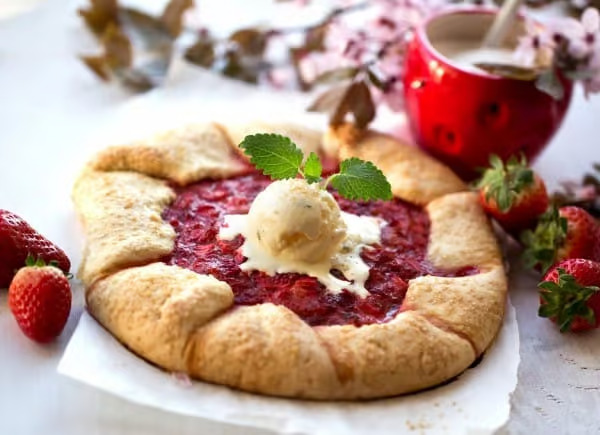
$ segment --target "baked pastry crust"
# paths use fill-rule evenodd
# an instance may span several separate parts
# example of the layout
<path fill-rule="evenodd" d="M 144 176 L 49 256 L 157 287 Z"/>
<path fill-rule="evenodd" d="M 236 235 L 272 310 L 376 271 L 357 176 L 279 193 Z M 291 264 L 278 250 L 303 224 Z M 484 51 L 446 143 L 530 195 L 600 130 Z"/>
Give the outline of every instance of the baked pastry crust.
<path fill-rule="evenodd" d="M 257 125 L 227 128 L 214 124 L 187 127 L 126 146 L 112 147 L 100 153 L 86 167 L 74 187 L 73 198 L 88 238 L 79 274 L 86 287 L 86 299 L 89 312 L 116 337 L 138 355 L 170 371 L 183 371 L 195 378 L 263 394 L 314 399 L 355 399 L 391 396 L 431 387 L 459 375 L 492 343 L 502 322 L 506 293 L 506 280 L 498 244 L 475 196 L 449 169 L 412 147 L 382 133 L 357 131 L 346 125 L 328 132 L 323 140 L 318 132 L 291 125 Z M 373 161 L 389 178 L 395 196 L 424 206 L 432 222 L 427 257 L 434 265 L 447 268 L 476 266 L 480 274 L 456 278 L 425 276 L 411 280 L 401 311 L 388 323 L 311 327 L 287 308 L 269 303 L 234 307 L 231 287 L 216 278 L 159 262 L 173 249 L 174 230 L 161 219 L 161 213 L 175 196 L 166 179 L 183 185 L 205 178 L 227 177 L 245 170 L 233 146 L 247 134 L 267 131 L 288 135 L 307 152 L 323 147 L 328 154 L 341 158 L 354 156 Z"/>

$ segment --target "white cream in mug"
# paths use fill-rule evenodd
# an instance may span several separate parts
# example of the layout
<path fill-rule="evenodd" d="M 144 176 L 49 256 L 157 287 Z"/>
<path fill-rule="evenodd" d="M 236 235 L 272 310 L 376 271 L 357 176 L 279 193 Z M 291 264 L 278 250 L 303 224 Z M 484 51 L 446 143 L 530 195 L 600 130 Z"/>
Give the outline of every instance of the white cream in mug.
<path fill-rule="evenodd" d="M 440 41 L 435 43 L 434 46 L 440 53 L 457 65 L 464 69 L 475 72 L 481 72 L 481 70 L 474 65 L 480 63 L 490 63 L 506 65 L 522 66 L 514 57 L 514 50 L 507 48 L 482 48 L 479 41 L 456 40 L 454 41 Z"/>

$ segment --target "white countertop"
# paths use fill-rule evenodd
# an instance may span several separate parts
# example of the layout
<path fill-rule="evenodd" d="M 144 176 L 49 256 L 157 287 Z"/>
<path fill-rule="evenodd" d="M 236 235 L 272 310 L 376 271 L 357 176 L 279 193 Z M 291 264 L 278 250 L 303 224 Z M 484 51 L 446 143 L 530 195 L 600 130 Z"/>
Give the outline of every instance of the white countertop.
<path fill-rule="evenodd" d="M 74 43 L 86 45 L 69 0 L 48 0 L 32 12 L 0 22 L 0 98 L 0 207 L 12 210 L 26 218 L 36 228 L 62 245 L 76 265 L 79 259 L 80 240 L 73 236 L 76 223 L 68 192 L 75 174 L 94 149 L 93 139 L 119 107 L 133 98 L 121 89 L 100 85 L 74 58 Z M 265 431 L 237 427 L 168 413 L 135 405 L 56 374 L 56 367 L 82 309 L 81 288 L 74 288 L 74 308 L 66 330 L 56 343 L 46 346 L 35 345 L 22 335 L 11 316 L 6 303 L 6 292 L 0 293 L 0 434 L 163 434 L 167 433 L 258 434 Z M 511 273 L 512 300 L 517 309 L 521 341 L 521 361 L 518 386 L 513 396 L 510 421 L 499 433 L 589 434 L 600 433 L 600 330 L 578 336 L 560 334 L 549 321 L 537 317 L 536 277 L 519 271 L 516 266 Z M 577 178 L 596 161 L 600 161 L 600 97 L 587 103 L 578 91 L 565 124 L 535 166 L 551 187 L 563 178 Z M 179 73 L 179 80 L 198 82 L 198 99 L 235 98 L 235 93 L 219 79 L 195 69 L 183 69 Z M 283 95 L 291 109 L 303 107 L 307 99 Z M 7 0 L 0 0 L 0 17 Z M 72 61 L 73 67 L 63 68 Z"/>

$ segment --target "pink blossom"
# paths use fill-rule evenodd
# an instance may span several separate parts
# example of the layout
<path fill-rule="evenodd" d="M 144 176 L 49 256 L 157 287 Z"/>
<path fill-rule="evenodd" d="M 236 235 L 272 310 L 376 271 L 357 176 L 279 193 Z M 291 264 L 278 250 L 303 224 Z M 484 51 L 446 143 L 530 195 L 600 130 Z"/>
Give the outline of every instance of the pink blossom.
<path fill-rule="evenodd" d="M 336 69 L 348 66 L 354 66 L 355 64 L 350 62 L 338 53 L 332 52 L 315 52 L 309 54 L 301 59 L 299 63 L 300 74 L 303 80 L 309 83 L 313 81 L 322 74 L 330 70 Z"/>
<path fill-rule="evenodd" d="M 590 55 L 594 47 L 600 38 L 600 16 L 597 9 L 593 8 L 587 8 L 583 13 L 580 21 L 570 18 L 559 20 L 555 22 L 552 26 L 555 35 L 559 35 L 568 41 L 568 54 L 577 60 L 583 59 Z"/>
<path fill-rule="evenodd" d="M 581 22 L 584 30 L 586 34 L 597 34 L 600 30 L 600 15 L 597 9 L 591 7 L 586 9 L 582 15 Z"/>
<path fill-rule="evenodd" d="M 396 43 L 388 48 L 377 63 L 377 67 L 384 76 L 389 77 L 395 77 L 397 78 L 401 76 L 403 70 L 404 56 L 404 52 L 403 47 L 400 43 Z"/>
<path fill-rule="evenodd" d="M 373 97 L 376 104 L 386 104 L 392 111 L 397 112 L 404 110 L 403 89 L 402 81 L 399 79 L 394 77 L 386 81 L 384 90 L 377 89 L 373 89 Z"/>
<path fill-rule="evenodd" d="M 448 5 L 448 0 L 373 0 L 371 3 L 377 11 L 379 16 L 383 16 L 400 26 L 405 28 L 414 26 L 420 23 L 425 18 L 437 10 Z"/>
<path fill-rule="evenodd" d="M 280 66 L 274 67 L 268 71 L 266 75 L 266 79 L 269 84 L 275 88 L 280 89 L 284 88 L 288 86 L 294 82 L 294 68 L 290 65 L 282 65 Z"/>
<path fill-rule="evenodd" d="M 357 30 L 353 29 L 343 22 L 339 20 L 335 20 L 329 25 L 326 37 L 324 42 L 327 51 L 336 54 L 342 58 L 345 58 L 349 63 L 358 64 L 364 62 L 364 58 L 367 51 L 367 34 L 361 30 Z"/>
<path fill-rule="evenodd" d="M 525 21 L 525 30 L 526 34 L 520 38 L 514 54 L 515 59 L 524 66 L 534 66 L 538 61 L 543 60 L 551 59 L 555 43 L 548 28 L 544 27 L 540 23 L 528 18 Z"/>
<path fill-rule="evenodd" d="M 369 28 L 369 36 L 374 39 L 382 42 L 395 40 L 401 37 L 406 32 L 407 28 L 399 23 L 384 15 L 379 15 L 370 21 L 367 27 Z"/>

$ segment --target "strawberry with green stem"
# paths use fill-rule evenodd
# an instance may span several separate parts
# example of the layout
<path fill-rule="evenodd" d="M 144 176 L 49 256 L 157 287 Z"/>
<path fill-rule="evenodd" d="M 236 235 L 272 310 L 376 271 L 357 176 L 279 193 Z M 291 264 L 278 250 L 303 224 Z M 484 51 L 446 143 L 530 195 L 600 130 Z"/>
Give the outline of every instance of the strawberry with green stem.
<path fill-rule="evenodd" d="M 549 318 L 557 324 L 561 332 L 571 331 L 578 332 L 600 327 L 600 276 L 600 263 L 585 259 L 568 259 L 558 264 L 547 273 L 539 285 L 540 291 L 540 301 L 539 316 Z"/>
<path fill-rule="evenodd" d="M 542 179 L 528 167 L 525 157 L 518 158 L 513 156 L 505 164 L 497 155 L 491 155 L 490 160 L 490 168 L 485 171 L 477 186 L 480 190 L 480 201 L 485 211 L 499 223 L 503 229 L 511 234 L 516 235 L 521 231 L 534 226 L 538 217 L 546 211 L 549 201 L 545 185 Z"/>
<path fill-rule="evenodd" d="M 571 258 L 583 258 L 598 261 L 598 251 L 595 247 L 599 242 L 600 232 L 597 224 L 593 217 L 583 209 L 573 206 L 566 206 L 559 209 L 552 207 L 542 216 L 534 230 L 528 230 L 522 233 L 521 240 L 525 248 L 523 252 L 523 260 L 526 267 L 535 268 L 545 272 L 556 263 Z"/>
<path fill-rule="evenodd" d="M 71 292 L 68 279 L 62 271 L 56 267 L 47 265 L 42 259 L 36 260 L 30 255 L 26 261 L 26 266 L 20 269 L 13 278 L 8 291 L 8 303 L 11 311 L 20 328 L 26 336 L 35 341 L 42 343 L 48 342 L 60 335 L 68 319 L 71 307 Z"/>

